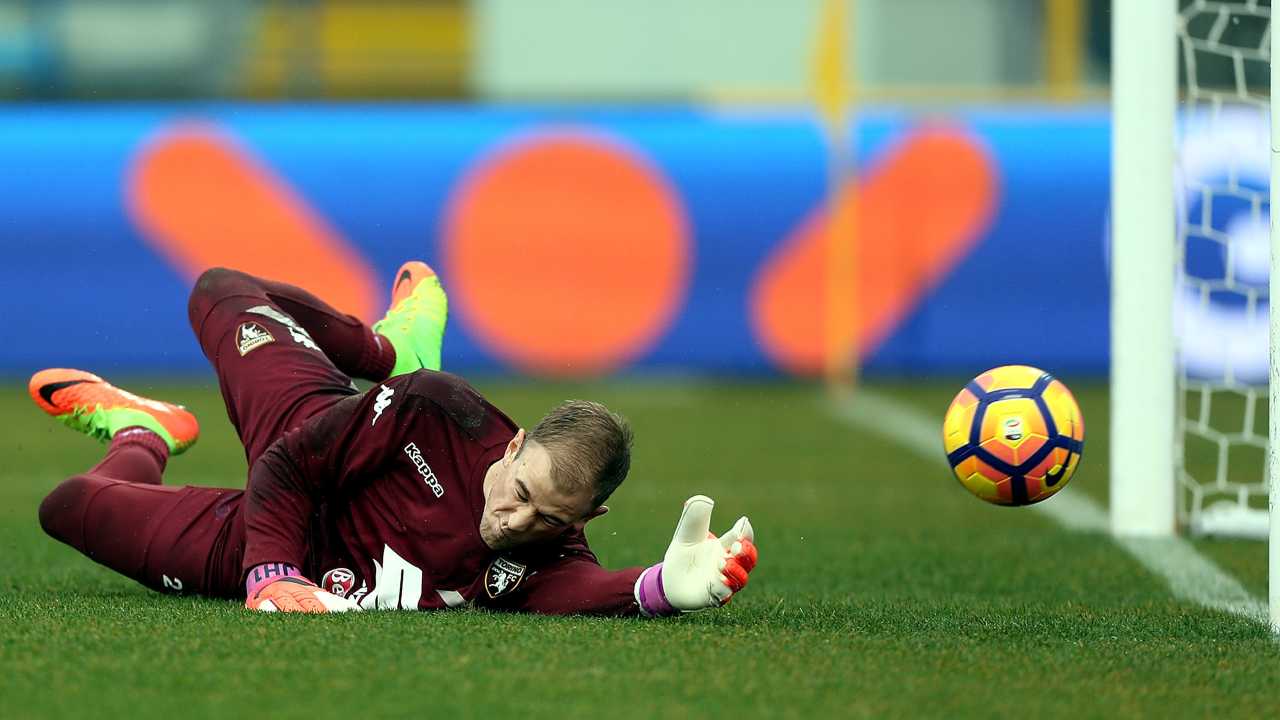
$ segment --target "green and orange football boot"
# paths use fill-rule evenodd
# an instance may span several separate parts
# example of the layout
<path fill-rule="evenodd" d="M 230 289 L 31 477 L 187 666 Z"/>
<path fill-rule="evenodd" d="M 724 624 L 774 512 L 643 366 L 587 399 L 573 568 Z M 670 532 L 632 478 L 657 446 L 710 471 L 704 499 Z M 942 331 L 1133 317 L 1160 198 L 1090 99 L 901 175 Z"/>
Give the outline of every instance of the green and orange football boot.
<path fill-rule="evenodd" d="M 390 306 L 385 316 L 372 326 L 373 331 L 388 339 L 395 350 L 396 359 L 389 378 L 422 369 L 439 370 L 441 366 L 441 350 L 448 313 L 447 297 L 434 270 L 423 261 L 410 261 L 403 264 L 397 272 L 392 289 Z"/>
<path fill-rule="evenodd" d="M 59 421 L 73 429 L 105 442 L 121 430 L 130 427 L 140 427 L 153 431 L 166 442 L 172 455 L 180 454 L 196 442 L 200 433 L 196 417 L 182 406 L 141 397 L 115 387 L 94 374 L 79 370 L 55 368 L 38 371 L 29 381 L 29 392 L 36 405 Z"/>

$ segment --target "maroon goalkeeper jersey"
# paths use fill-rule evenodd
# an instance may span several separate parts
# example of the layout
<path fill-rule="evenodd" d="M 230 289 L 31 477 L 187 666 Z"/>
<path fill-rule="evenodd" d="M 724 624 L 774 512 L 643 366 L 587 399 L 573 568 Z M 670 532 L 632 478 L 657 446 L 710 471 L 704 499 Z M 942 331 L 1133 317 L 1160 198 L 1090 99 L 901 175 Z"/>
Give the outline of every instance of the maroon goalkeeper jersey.
<path fill-rule="evenodd" d="M 602 569 L 580 531 L 570 531 L 556 541 L 495 553 L 482 541 L 478 527 L 484 504 L 483 483 L 487 469 L 502 456 L 518 427 L 463 380 L 451 374 L 424 370 L 390 379 L 365 393 L 342 400 L 280 438 L 252 467 L 247 493 L 244 571 L 266 562 L 291 562 L 329 591 L 356 600 L 362 607 L 437 609 L 468 604 L 547 613 L 637 614 L 632 588 L 642 568 L 613 571 Z"/>

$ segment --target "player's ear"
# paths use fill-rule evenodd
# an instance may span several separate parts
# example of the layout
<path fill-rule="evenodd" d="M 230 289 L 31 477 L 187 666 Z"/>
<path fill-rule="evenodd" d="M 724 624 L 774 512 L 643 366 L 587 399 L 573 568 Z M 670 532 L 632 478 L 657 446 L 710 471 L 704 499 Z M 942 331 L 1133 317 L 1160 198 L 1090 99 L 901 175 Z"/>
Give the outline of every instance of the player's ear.
<path fill-rule="evenodd" d="M 584 525 L 591 520 L 609 513 L 609 506 L 601 505 L 589 513 L 576 524 L 580 527 Z"/>
<path fill-rule="evenodd" d="M 522 448 L 526 435 L 524 428 L 520 428 L 514 437 L 510 440 L 504 453 L 504 464 L 510 464 L 518 454 Z"/>

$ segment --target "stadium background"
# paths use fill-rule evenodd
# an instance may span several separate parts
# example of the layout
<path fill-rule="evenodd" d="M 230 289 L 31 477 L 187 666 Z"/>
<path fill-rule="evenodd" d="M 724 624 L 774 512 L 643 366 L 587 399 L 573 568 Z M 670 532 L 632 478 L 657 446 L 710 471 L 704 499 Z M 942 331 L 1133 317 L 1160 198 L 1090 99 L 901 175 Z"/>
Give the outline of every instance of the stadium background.
<path fill-rule="evenodd" d="M 7 3 L 0 12 L 0 85 L 14 101 L 0 108 L 0 189 L 6 199 L 6 255 L 0 283 L 24 310 L 8 318 L 13 341 L 0 348 L 0 372 L 19 378 L 51 356 L 105 372 L 195 374 L 207 367 L 185 328 L 184 296 L 198 270 L 218 263 L 294 280 L 366 319 L 381 313 L 389 277 L 402 258 L 422 257 L 439 268 L 455 301 L 446 364 L 462 372 L 574 376 L 645 371 L 743 375 L 811 374 L 822 366 L 826 302 L 821 227 L 827 216 L 827 145 L 809 97 L 821 3 L 763 3 L 750 8 L 713 0 L 681 12 L 660 3 L 493 2 Z M 857 248 L 835 277 L 857 289 L 850 310 L 868 372 L 885 374 L 968 374 L 1015 359 L 1076 377 L 1104 374 L 1109 350 L 1105 235 L 1110 122 L 1096 80 L 1105 77 L 1105 39 L 1088 32 L 1106 8 L 1079 2 L 915 2 L 868 3 L 852 26 L 848 67 L 858 112 L 847 126 L 857 160 L 849 191 L 870 198 L 850 240 Z M 85 315 L 107 299 L 119 312 Z"/>

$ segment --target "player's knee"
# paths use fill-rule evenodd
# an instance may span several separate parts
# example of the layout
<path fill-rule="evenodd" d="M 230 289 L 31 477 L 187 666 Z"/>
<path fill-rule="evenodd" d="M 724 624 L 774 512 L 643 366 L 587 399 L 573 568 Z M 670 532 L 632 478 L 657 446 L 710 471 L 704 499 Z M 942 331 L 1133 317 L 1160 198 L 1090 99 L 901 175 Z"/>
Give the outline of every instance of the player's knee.
<path fill-rule="evenodd" d="M 189 317 L 193 327 L 197 327 L 212 308 L 218 301 L 229 296 L 243 293 L 246 287 L 251 281 L 251 276 L 229 268 L 215 267 L 206 270 L 200 274 L 190 294 L 188 306 Z"/>
<path fill-rule="evenodd" d="M 81 521 L 86 503 L 92 492 L 92 480 L 82 476 L 75 476 L 60 483 L 41 503 L 39 509 L 39 522 L 46 533 L 52 537 L 64 542 L 72 542 L 71 530 L 82 525 Z"/>
<path fill-rule="evenodd" d="M 245 275 L 238 271 L 222 267 L 214 267 L 205 270 L 199 275 L 191 292 L 189 304 L 194 305 L 201 301 L 216 299 L 224 295 L 233 287 L 242 284 Z"/>

